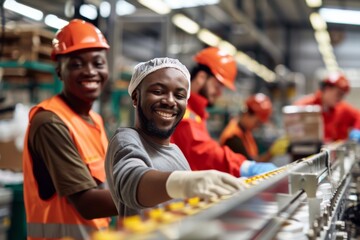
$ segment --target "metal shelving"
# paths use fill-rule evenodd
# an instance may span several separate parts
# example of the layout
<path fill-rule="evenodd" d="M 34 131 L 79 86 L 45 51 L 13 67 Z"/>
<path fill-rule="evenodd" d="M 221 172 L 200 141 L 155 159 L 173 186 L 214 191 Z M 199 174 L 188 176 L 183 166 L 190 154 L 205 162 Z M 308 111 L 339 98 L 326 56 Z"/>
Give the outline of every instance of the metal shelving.
<path fill-rule="evenodd" d="M 62 88 L 62 83 L 59 79 L 56 72 L 54 64 L 48 63 L 44 63 L 36 61 L 26 61 L 22 62 L 16 61 L 0 61 L 0 67 L 4 69 L 9 68 L 20 68 L 33 71 L 36 71 L 40 73 L 44 73 L 49 74 L 49 80 L 45 82 L 41 82 L 33 76 L 28 76 L 30 80 L 26 82 L 6 81 L 6 75 L 3 79 L 3 86 L 2 86 L 4 90 L 21 89 L 28 89 L 30 92 L 30 98 L 32 103 L 36 103 L 39 101 L 37 96 L 35 92 L 36 89 L 51 91 L 51 93 L 55 94 L 60 92 Z"/>

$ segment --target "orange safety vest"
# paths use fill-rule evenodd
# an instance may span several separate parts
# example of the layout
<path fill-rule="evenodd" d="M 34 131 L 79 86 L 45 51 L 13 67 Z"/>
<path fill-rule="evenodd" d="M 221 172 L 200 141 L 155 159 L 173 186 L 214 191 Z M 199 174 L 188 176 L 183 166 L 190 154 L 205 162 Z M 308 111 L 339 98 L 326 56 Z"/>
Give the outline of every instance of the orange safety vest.
<path fill-rule="evenodd" d="M 24 184 L 24 199 L 26 211 L 28 239 L 60 239 L 66 237 L 77 239 L 84 239 L 89 238 L 91 232 L 109 227 L 109 218 L 101 218 L 90 220 L 82 218 L 73 205 L 68 202 L 66 197 L 61 197 L 56 193 L 49 199 L 45 201 L 40 198 L 38 192 L 38 186 L 33 174 L 32 163 L 32 158 L 29 152 L 27 140 L 29 132 L 28 128 L 25 139 L 23 158 Z M 105 182 L 105 174 L 104 165 L 105 153 L 108 143 L 101 116 L 90 110 L 90 115 L 96 126 L 91 126 L 78 115 L 72 111 L 58 95 L 42 102 L 30 110 L 29 117 L 29 123 L 38 110 L 42 109 L 54 112 L 66 125 L 83 161 L 87 164 L 89 170 L 92 176 L 101 182 Z"/>
<path fill-rule="evenodd" d="M 255 140 L 251 132 L 252 131 L 244 131 L 239 127 L 237 119 L 232 119 L 225 128 L 222 133 L 219 140 L 221 145 L 224 145 L 227 140 L 235 136 L 236 136 L 241 139 L 242 142 L 248 154 L 252 157 L 257 157 L 258 155 L 258 148 Z"/>

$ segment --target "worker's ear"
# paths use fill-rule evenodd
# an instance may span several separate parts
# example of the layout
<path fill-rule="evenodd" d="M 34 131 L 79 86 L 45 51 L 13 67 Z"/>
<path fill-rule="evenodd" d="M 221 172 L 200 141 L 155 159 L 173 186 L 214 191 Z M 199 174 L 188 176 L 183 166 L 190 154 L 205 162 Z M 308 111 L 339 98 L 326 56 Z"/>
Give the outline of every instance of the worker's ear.
<path fill-rule="evenodd" d="M 139 90 L 137 89 L 135 89 L 132 94 L 131 96 L 133 105 L 134 108 L 136 109 L 138 102 Z"/>
<path fill-rule="evenodd" d="M 62 79 L 61 74 L 61 62 L 59 61 L 56 65 L 55 72 L 56 70 L 57 75 L 60 80 Z"/>
<path fill-rule="evenodd" d="M 208 74 L 204 71 L 199 71 L 194 77 L 192 80 L 191 85 L 191 91 L 195 92 L 199 92 L 205 84 L 208 77 Z"/>

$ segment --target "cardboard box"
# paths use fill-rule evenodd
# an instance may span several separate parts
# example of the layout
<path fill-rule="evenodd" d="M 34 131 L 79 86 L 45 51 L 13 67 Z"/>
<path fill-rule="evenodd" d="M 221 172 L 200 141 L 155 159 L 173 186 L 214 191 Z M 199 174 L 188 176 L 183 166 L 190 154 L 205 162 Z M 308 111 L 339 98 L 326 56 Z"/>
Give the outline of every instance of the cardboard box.
<path fill-rule="evenodd" d="M 22 151 L 20 151 L 16 148 L 15 143 L 14 141 L 10 141 L 8 142 L 0 142 L 0 169 L 7 169 L 15 171 L 22 171 Z"/>
<path fill-rule="evenodd" d="M 292 105 L 283 107 L 283 120 L 286 133 L 289 138 L 291 143 L 306 142 L 322 142 L 324 134 L 323 133 L 323 120 L 320 106 L 316 105 L 300 106 L 295 106 Z"/>

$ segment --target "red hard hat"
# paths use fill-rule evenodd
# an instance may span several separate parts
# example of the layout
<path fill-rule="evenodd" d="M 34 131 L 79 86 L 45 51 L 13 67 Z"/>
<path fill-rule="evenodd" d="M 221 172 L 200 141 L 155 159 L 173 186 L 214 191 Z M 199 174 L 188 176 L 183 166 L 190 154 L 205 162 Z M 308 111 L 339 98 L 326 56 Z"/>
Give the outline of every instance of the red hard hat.
<path fill-rule="evenodd" d="M 247 108 L 252 110 L 256 115 L 263 123 L 267 122 L 272 112 L 272 105 L 270 99 L 265 95 L 261 93 L 257 93 L 257 94 L 250 96 L 246 101 Z"/>
<path fill-rule="evenodd" d="M 108 49 L 110 48 L 105 38 L 99 29 L 90 23 L 79 19 L 75 19 L 71 21 L 64 27 L 57 32 L 55 37 L 52 42 L 53 48 L 51 55 L 52 59 L 55 60 L 57 55 L 67 54 L 78 50 L 92 48 L 97 48 Z"/>
<path fill-rule="evenodd" d="M 335 86 L 341 89 L 346 92 L 349 92 L 350 88 L 349 82 L 347 78 L 342 74 L 338 73 L 335 73 L 331 74 L 324 79 L 323 82 L 330 85 Z"/>
<path fill-rule="evenodd" d="M 236 78 L 237 72 L 237 65 L 233 57 L 226 53 L 215 47 L 210 47 L 205 49 L 204 49 L 195 55 L 194 60 L 198 63 L 209 67 L 211 71 L 218 80 L 227 87 L 232 90 L 235 90 L 235 86 L 234 83 Z"/>

